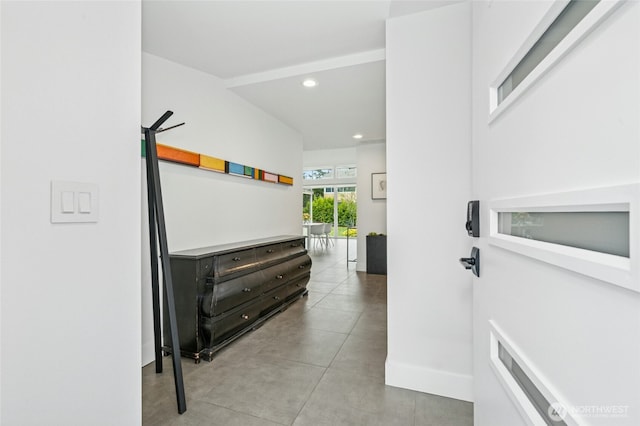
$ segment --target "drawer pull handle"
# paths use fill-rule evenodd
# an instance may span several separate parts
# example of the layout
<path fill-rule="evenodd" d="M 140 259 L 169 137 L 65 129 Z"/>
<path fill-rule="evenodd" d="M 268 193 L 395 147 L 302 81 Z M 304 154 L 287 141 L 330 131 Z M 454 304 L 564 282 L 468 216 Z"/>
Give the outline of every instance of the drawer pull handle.
<path fill-rule="evenodd" d="M 273 249 L 269 249 L 268 251 L 267 249 L 267 253 L 272 254 L 270 253 L 274 253 L 274 250 Z"/>
<path fill-rule="evenodd" d="M 242 259 L 239 257 L 235 257 L 231 260 L 235 261 L 239 261 Z"/>
<path fill-rule="evenodd" d="M 298 268 L 301 269 L 305 269 L 306 265 L 299 265 Z"/>
<path fill-rule="evenodd" d="M 284 276 L 282 275 L 277 275 L 276 278 L 279 279 L 283 279 Z"/>
<path fill-rule="evenodd" d="M 242 314 L 241 318 L 244 320 L 248 320 L 249 319 L 249 315 L 245 314 Z"/>
<path fill-rule="evenodd" d="M 246 292 L 251 292 L 251 288 L 245 288 L 241 291 Z"/>
<path fill-rule="evenodd" d="M 280 298 L 279 296 L 274 296 L 273 299 L 277 301 L 281 299 Z"/>

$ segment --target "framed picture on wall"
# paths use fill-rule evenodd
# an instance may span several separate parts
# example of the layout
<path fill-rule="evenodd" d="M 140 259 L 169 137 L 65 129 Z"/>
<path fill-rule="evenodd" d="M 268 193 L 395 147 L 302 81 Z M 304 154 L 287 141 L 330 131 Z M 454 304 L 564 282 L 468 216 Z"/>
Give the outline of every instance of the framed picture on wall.
<path fill-rule="evenodd" d="M 371 178 L 372 178 L 371 187 L 371 191 L 372 195 L 371 196 L 373 200 L 379 200 L 387 198 L 387 184 L 386 173 L 372 173 Z"/>

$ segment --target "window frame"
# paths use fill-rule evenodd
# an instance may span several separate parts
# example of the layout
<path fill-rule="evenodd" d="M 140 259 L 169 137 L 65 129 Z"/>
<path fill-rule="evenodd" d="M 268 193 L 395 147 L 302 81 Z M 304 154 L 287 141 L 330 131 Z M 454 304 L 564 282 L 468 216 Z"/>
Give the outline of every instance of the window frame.
<path fill-rule="evenodd" d="M 490 365 L 499 382 L 523 418 L 529 420 L 529 424 L 536 425 L 543 425 L 547 424 L 532 403 L 500 358 L 499 349 L 500 344 L 518 365 L 535 387 L 544 397 L 548 401 L 553 401 L 561 406 L 569 407 L 562 395 L 551 385 L 539 370 L 524 354 L 521 348 L 513 342 L 494 320 L 489 320 L 489 355 Z M 562 420 L 567 426 L 579 426 L 578 421 L 568 409 Z"/>
<path fill-rule="evenodd" d="M 491 123 L 513 104 L 531 87 L 558 63 L 575 47 L 585 38 L 618 7 L 626 0 L 601 0 L 550 52 L 522 81 L 503 101 L 499 103 L 499 88 L 509 76 L 570 2 L 570 0 L 556 0 L 541 20 L 508 63 L 489 86 L 489 108 L 488 123 Z"/>
<path fill-rule="evenodd" d="M 313 166 L 303 167 L 302 178 L 303 182 L 307 182 L 307 185 L 315 185 L 311 182 L 326 182 L 328 181 L 340 183 L 345 182 L 356 182 L 357 178 L 357 165 L 353 164 L 337 164 L 339 165 L 325 166 Z M 324 177 L 317 179 L 304 179 L 305 172 L 312 172 L 318 170 L 331 170 L 331 176 Z M 355 171 L 354 176 L 337 177 L 338 169 L 354 169 Z M 323 183 L 319 183 L 318 185 L 323 186 Z"/>
<path fill-rule="evenodd" d="M 335 179 L 353 179 L 357 178 L 357 165 L 350 164 L 352 165 L 336 165 L 334 169 L 334 175 Z M 355 172 L 353 176 L 338 176 L 338 170 L 340 169 L 346 169 L 348 170 L 353 169 Z"/>
<path fill-rule="evenodd" d="M 489 244 L 508 250 L 634 291 L 640 293 L 640 183 L 631 184 L 515 198 L 490 200 L 489 205 Z M 578 212 L 582 211 L 629 211 L 629 258 L 589 250 L 513 236 L 499 232 L 499 213 L 508 212 Z"/>
<path fill-rule="evenodd" d="M 302 175 L 303 181 L 309 182 L 313 182 L 318 181 L 318 182 L 335 179 L 335 167 L 331 166 L 317 166 L 319 167 L 315 167 L 303 168 L 303 172 Z M 304 175 L 306 171 L 307 172 L 310 172 L 317 171 L 320 170 L 331 170 L 331 176 L 323 177 L 316 179 L 305 179 Z"/>

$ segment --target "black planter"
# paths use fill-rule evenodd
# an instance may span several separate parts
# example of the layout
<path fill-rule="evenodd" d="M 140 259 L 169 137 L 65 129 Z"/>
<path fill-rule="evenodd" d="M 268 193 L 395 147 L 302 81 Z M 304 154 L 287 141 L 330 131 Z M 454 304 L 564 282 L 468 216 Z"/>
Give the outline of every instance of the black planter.
<path fill-rule="evenodd" d="M 387 237 L 382 235 L 378 236 L 372 236 L 368 235 L 366 238 L 366 263 L 367 273 L 374 274 L 380 274 L 387 275 Z"/>

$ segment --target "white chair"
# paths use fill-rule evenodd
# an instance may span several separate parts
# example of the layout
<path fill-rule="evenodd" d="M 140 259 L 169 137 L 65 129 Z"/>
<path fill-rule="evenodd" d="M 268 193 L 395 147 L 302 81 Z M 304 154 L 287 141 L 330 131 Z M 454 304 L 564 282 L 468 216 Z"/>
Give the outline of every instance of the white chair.
<path fill-rule="evenodd" d="M 330 223 L 325 223 L 324 225 L 324 229 L 325 243 L 327 246 L 327 248 L 330 243 L 333 247 L 333 242 L 329 235 L 331 232 L 332 228 L 332 224 Z"/>
<path fill-rule="evenodd" d="M 312 224 L 309 228 L 309 234 L 311 238 L 315 240 L 314 249 L 317 245 L 319 241 L 323 248 L 326 243 L 326 238 L 324 229 L 326 225 L 321 223 L 319 224 Z"/>

